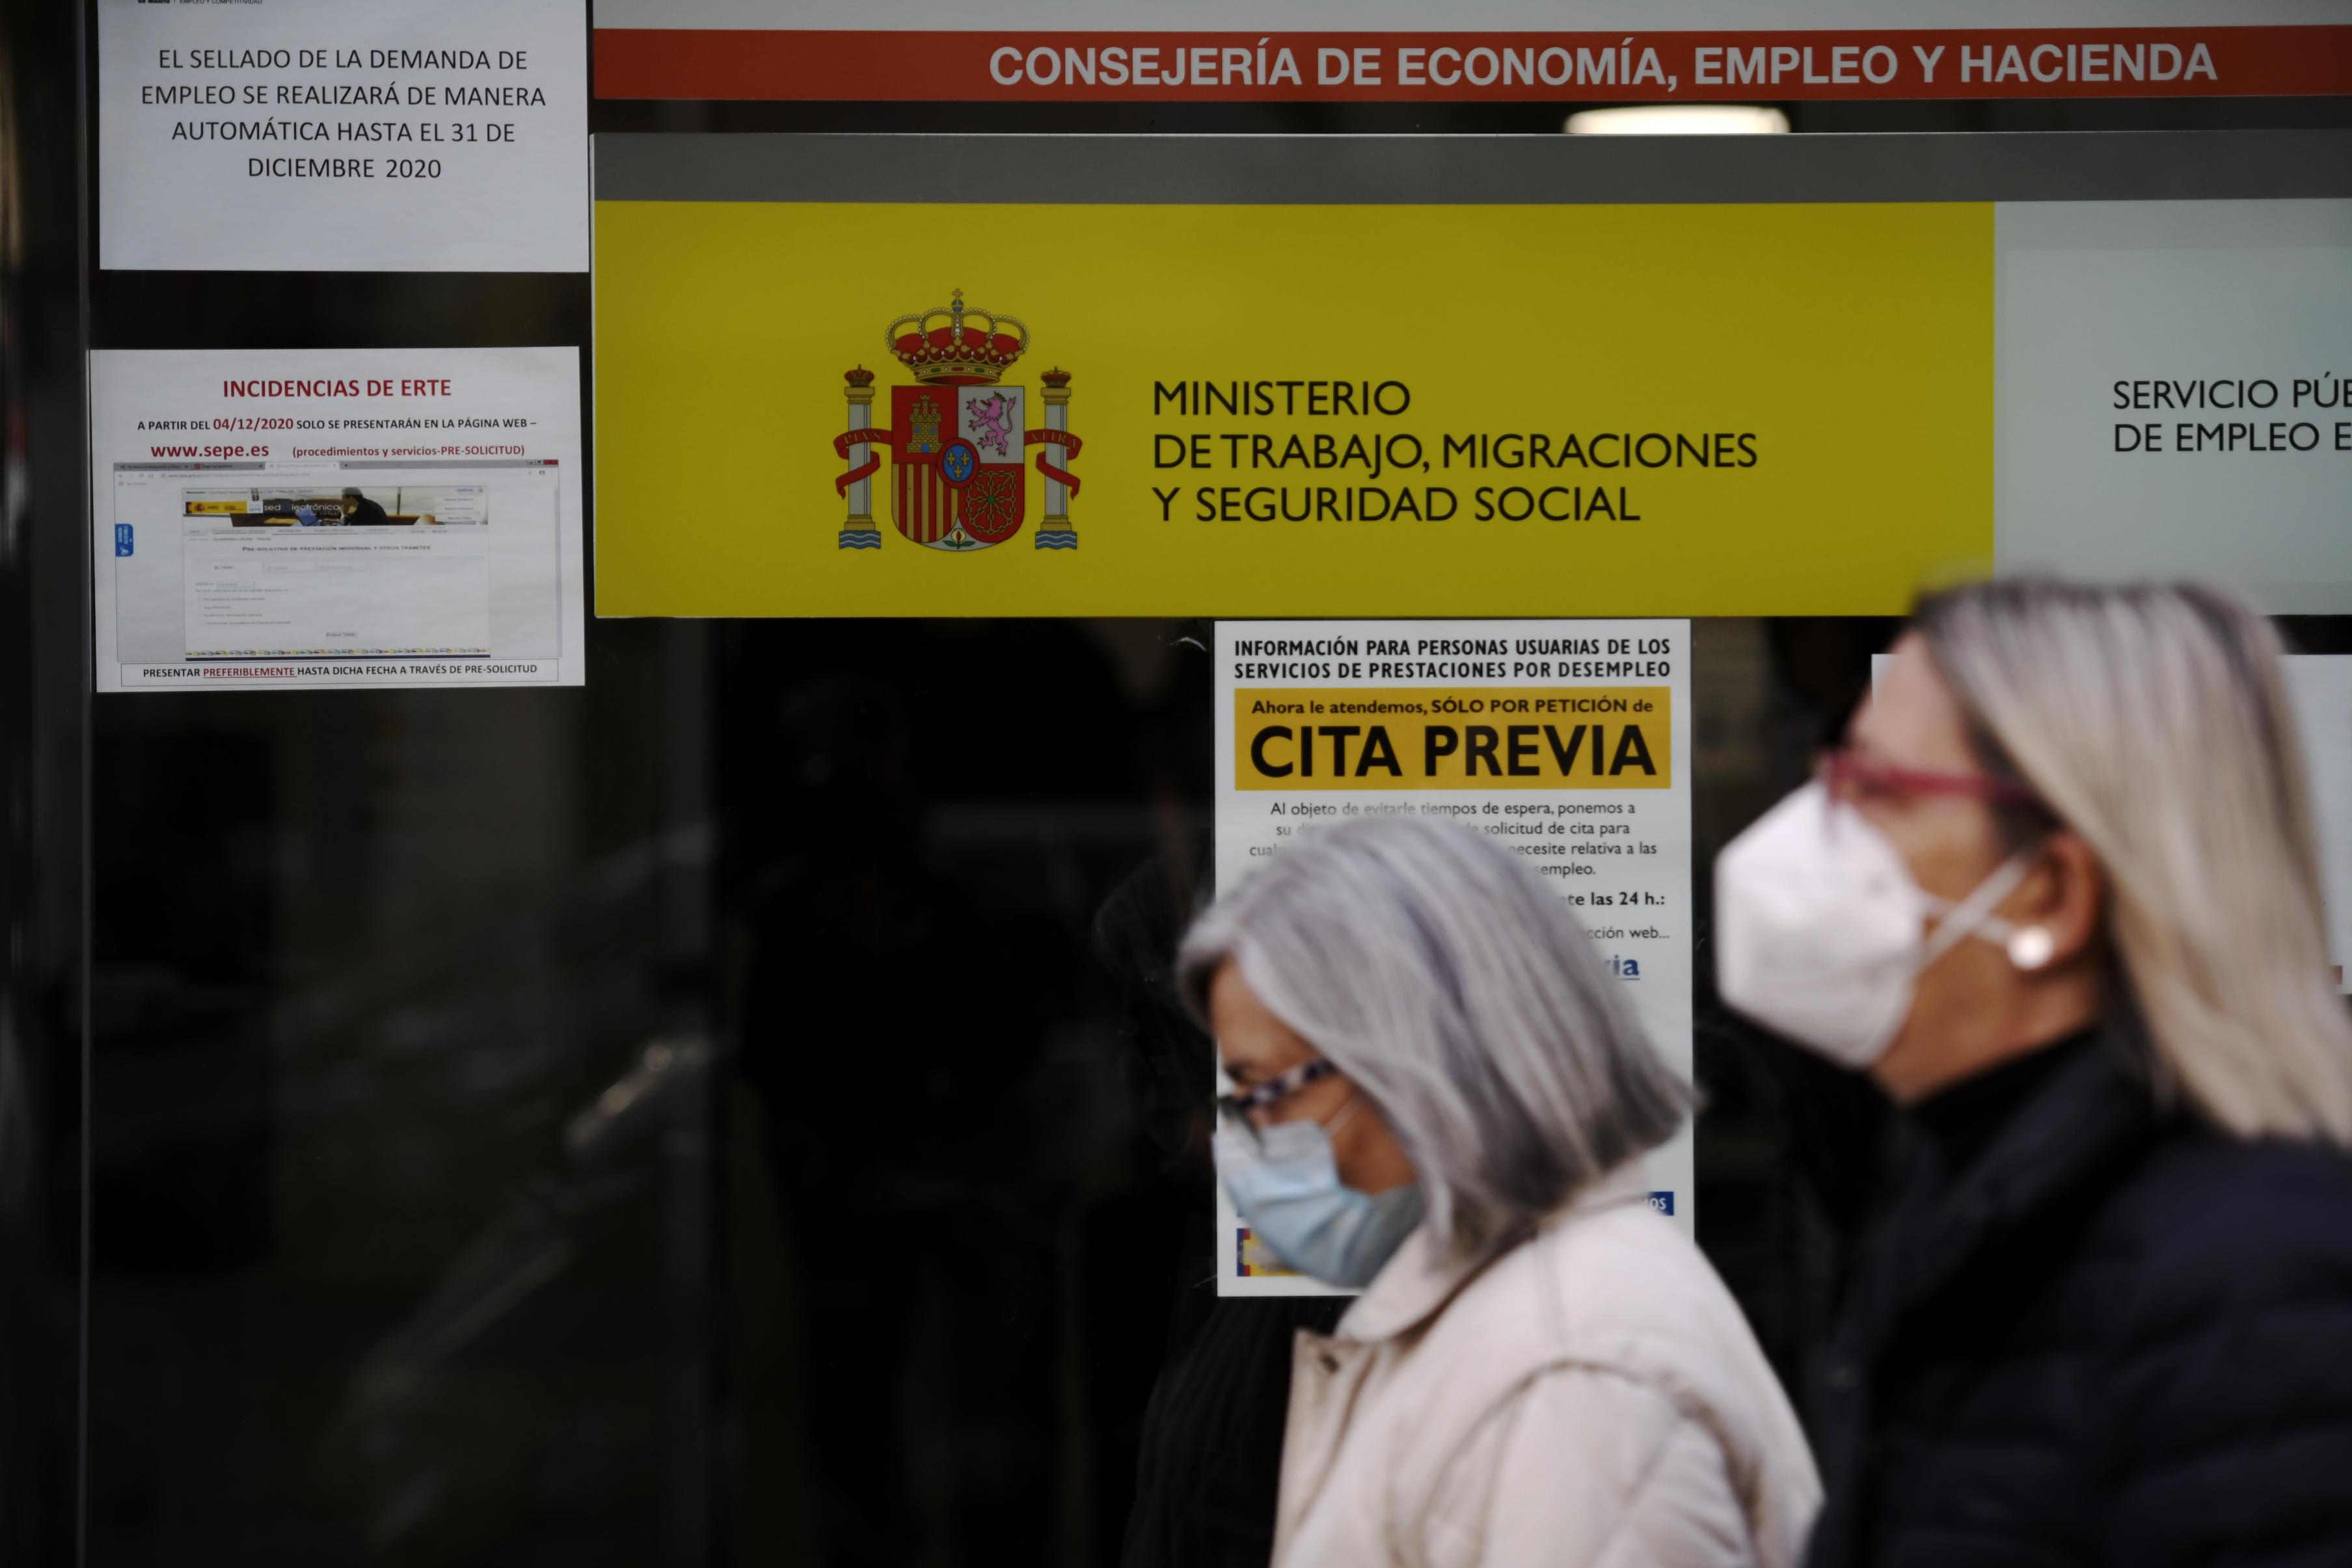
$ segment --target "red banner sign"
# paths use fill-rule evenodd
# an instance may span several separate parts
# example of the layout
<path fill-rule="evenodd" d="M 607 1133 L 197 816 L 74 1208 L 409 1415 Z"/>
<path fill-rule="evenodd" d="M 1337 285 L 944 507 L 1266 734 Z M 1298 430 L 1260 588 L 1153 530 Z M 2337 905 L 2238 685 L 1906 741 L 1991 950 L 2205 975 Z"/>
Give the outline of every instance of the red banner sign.
<path fill-rule="evenodd" d="M 906 31 L 601 28 L 595 33 L 594 90 L 604 99 L 852 100 L 1297 100 L 1705 101 L 2327 95 L 2352 93 L 2352 25 L 2123 28 L 1680 31 L 1663 33 L 1220 33 Z"/>

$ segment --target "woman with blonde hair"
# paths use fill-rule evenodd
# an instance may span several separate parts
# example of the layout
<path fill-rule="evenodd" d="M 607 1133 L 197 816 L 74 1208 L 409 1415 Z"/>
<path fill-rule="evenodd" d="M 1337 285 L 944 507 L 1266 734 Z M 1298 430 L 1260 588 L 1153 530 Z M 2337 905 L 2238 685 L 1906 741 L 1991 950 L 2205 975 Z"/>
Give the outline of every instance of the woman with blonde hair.
<path fill-rule="evenodd" d="M 1927 599 L 1822 775 L 1727 847 L 1717 867 L 1717 970 L 1724 999 L 1771 1029 L 1875 1078 L 1917 1130 L 1912 1170 L 1831 1340 L 1816 1426 L 1829 1497 L 1807 1559 L 1815 1565 L 2313 1563 L 2352 1561 L 2352 1022 L 2326 964 L 2311 805 L 2273 631 L 2234 596 L 2201 586 L 2089 587 L 2022 581 L 1974 585 Z"/>
<path fill-rule="evenodd" d="M 1581 1568 L 1581 1564 L 1780 1565 L 1794 1561 L 1820 1492 L 1795 1415 L 1733 1300 L 1695 1247 L 1649 1205 L 1640 1157 L 1682 1125 L 1689 1096 L 1651 1047 L 1570 909 L 1515 853 L 1465 829 L 1419 818 L 1364 819 L 1313 832 L 1215 903 L 1184 941 L 1179 968 L 1188 1000 L 1210 1022 L 1231 1081 L 1214 1148 L 1221 1176 L 1255 1237 L 1298 1271 L 1364 1290 L 1331 1335 L 1300 1334 L 1282 1458 L 1276 1568 Z"/>

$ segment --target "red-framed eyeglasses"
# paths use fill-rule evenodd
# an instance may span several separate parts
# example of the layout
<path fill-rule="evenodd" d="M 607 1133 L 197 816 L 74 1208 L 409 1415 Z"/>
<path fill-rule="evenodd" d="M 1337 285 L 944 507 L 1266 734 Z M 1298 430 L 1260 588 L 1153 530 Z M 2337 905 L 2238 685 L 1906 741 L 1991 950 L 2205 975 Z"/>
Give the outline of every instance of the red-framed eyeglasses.
<path fill-rule="evenodd" d="M 2032 789 L 2020 782 L 1983 773 L 1960 773 L 1912 769 L 1868 759 L 1848 747 L 1823 752 L 1817 763 L 1817 774 L 1833 795 L 1847 799 L 1857 792 L 1921 795 L 1955 795 L 2032 810 L 2046 816 L 2054 815 Z"/>

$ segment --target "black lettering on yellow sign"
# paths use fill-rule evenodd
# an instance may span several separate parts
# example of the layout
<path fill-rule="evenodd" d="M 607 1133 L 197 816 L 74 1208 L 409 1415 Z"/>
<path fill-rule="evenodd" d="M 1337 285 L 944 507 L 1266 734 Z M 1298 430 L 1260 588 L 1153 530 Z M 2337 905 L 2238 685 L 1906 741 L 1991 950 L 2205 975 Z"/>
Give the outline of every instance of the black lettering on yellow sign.
<path fill-rule="evenodd" d="M 1671 692 L 1661 688 L 1245 690 L 1235 693 L 1235 784 L 1238 789 L 1658 789 L 1671 786 Z"/>

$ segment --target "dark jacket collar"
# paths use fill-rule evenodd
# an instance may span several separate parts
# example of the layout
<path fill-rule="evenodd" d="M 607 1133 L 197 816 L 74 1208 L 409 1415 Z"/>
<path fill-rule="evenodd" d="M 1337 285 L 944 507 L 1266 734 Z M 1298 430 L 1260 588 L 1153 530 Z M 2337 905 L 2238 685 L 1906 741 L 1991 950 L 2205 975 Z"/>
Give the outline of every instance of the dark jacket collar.
<path fill-rule="evenodd" d="M 2054 1044 L 2036 1047 L 1924 1100 L 1910 1109 L 1909 1121 L 1956 1178 L 1972 1165 L 1978 1154 L 2004 1131 L 2046 1081 L 2074 1058 L 2074 1047 L 2091 1036 L 2087 1029 Z"/>
<path fill-rule="evenodd" d="M 2063 1054 L 1961 1171 L 1949 1170 L 1934 1142 L 1922 1139 L 1905 1193 L 1885 1229 L 1885 1253 L 1869 1268 L 1864 1329 L 1867 1340 L 1881 1344 L 1906 1308 L 1936 1294 L 1990 1241 L 2044 1213 L 2141 1149 L 2156 1135 L 2160 1120 L 2140 1061 L 2145 1059 L 2129 1029 L 2112 1028 L 2050 1048 Z"/>
<path fill-rule="evenodd" d="M 1904 1191 L 1870 1251 L 1828 1345 L 1820 1393 L 1819 1456 L 1828 1496 L 1807 1561 L 1841 1567 L 1863 1562 L 1864 1500 L 1874 1377 L 1908 1313 L 1943 1292 L 1987 1247 L 2076 1195 L 2106 1183 L 2159 1135 L 2162 1121 L 2140 1063 L 2147 1059 L 2135 1030 L 2116 1027 L 2050 1048 L 2063 1054 L 1957 1172 L 1933 1140 L 1921 1140 Z"/>

